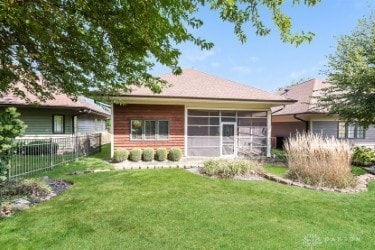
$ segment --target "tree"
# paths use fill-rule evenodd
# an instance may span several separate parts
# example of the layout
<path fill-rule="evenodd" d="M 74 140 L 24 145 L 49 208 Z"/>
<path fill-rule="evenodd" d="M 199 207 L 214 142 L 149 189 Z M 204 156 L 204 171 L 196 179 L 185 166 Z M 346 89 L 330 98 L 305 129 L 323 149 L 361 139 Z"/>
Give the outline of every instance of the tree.
<path fill-rule="evenodd" d="M 15 145 L 15 138 L 24 134 L 26 126 L 19 118 L 20 114 L 16 112 L 16 108 L 11 107 L 6 109 L 3 113 L 0 113 L 0 182 L 6 180 L 7 172 L 8 174 L 9 164 L 10 158 L 12 154 L 11 150 Z"/>
<path fill-rule="evenodd" d="M 365 128 L 372 124 L 375 124 L 375 13 L 369 16 L 371 17 L 361 19 L 356 28 L 350 35 L 341 36 L 338 40 L 336 52 L 328 57 L 328 68 L 326 73 L 332 85 L 324 91 L 324 95 L 320 98 L 320 107 L 328 110 L 332 114 L 338 114 L 342 119 L 352 123 L 357 123 Z"/>
<path fill-rule="evenodd" d="M 25 90 L 44 100 L 51 97 L 51 93 L 59 91 L 75 97 L 95 90 L 105 94 L 115 93 L 120 90 L 127 92 L 132 85 L 145 86 L 158 93 L 166 83 L 148 73 L 153 66 L 154 61 L 171 68 L 172 72 L 176 74 L 182 73 L 178 63 L 180 52 L 175 45 L 180 43 L 191 42 L 202 49 L 210 49 L 214 44 L 199 37 L 195 37 L 187 27 L 200 28 L 204 23 L 193 15 L 203 6 L 207 6 L 220 14 L 220 18 L 234 24 L 234 32 L 241 42 L 245 42 L 247 38 L 243 29 L 244 24 L 252 24 L 257 35 L 264 36 L 270 33 L 270 29 L 264 26 L 260 16 L 259 8 L 263 6 L 271 12 L 273 21 L 279 30 L 281 40 L 296 45 L 312 39 L 313 34 L 304 32 L 292 34 L 291 18 L 285 15 L 281 10 L 285 0 L 175 0 L 171 1 L 153 0 L 111 0 L 105 1 L 85 0 L 42 0 L 38 1 L 18 0 L 2 0 L 0 6 L 0 93 L 12 92 L 25 98 Z M 293 5 L 303 4 L 313 6 L 321 0 L 292 0 Z M 15 83 L 22 82 L 23 88 Z"/>

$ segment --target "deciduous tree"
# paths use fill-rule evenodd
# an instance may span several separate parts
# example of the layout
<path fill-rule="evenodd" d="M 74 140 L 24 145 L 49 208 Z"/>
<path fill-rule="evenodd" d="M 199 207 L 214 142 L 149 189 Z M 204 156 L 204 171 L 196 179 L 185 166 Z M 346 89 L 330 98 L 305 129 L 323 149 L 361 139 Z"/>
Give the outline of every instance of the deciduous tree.
<path fill-rule="evenodd" d="M 328 110 L 332 114 L 339 114 L 342 119 L 352 123 L 357 123 L 366 128 L 370 125 L 375 123 L 375 13 L 367 17 L 360 20 L 355 30 L 350 35 L 344 35 L 339 38 L 336 51 L 328 57 L 329 62 L 326 74 L 333 87 L 326 89 L 324 94 L 320 99 L 320 106 Z"/>
<path fill-rule="evenodd" d="M 291 19 L 283 13 L 282 8 L 285 4 L 285 0 L 131 0 L 41 0 L 37 1 L 23 0 L 2 0 L 0 6 L 0 93 L 13 92 L 24 97 L 24 89 L 15 84 L 20 81 L 28 92 L 35 94 L 42 100 L 51 97 L 51 92 L 60 91 L 74 96 L 84 94 L 94 90 L 107 94 L 119 91 L 128 91 L 130 84 L 146 86 L 155 92 L 160 92 L 163 83 L 160 79 L 152 77 L 149 73 L 155 61 L 171 68 L 172 72 L 177 74 L 181 72 L 178 62 L 180 52 L 176 47 L 176 43 L 191 42 L 202 49 L 211 49 L 213 44 L 200 37 L 194 36 L 189 28 L 200 28 L 204 22 L 193 15 L 203 6 L 209 6 L 211 10 L 219 13 L 221 19 L 234 24 L 234 32 L 241 42 L 246 42 L 246 37 L 243 26 L 247 24 L 253 25 L 253 31 L 260 36 L 269 35 L 270 29 L 264 25 L 260 16 L 259 7 L 265 7 L 271 14 L 273 21 L 279 30 L 282 41 L 296 45 L 312 39 L 313 33 L 292 33 Z M 293 4 L 314 5 L 321 0 L 292 0 Z"/>

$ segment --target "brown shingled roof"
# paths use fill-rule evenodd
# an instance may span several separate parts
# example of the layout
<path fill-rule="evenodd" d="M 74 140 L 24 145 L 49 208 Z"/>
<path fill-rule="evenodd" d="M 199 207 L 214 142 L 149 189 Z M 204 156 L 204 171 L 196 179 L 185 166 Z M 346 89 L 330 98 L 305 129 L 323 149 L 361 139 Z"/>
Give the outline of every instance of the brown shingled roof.
<path fill-rule="evenodd" d="M 71 100 L 67 95 L 63 94 L 53 94 L 54 99 L 48 100 L 45 102 L 40 102 L 38 98 L 31 94 L 27 94 L 27 98 L 29 99 L 31 103 L 36 103 L 41 107 L 58 108 L 81 109 L 86 109 L 93 112 L 105 117 L 109 117 L 110 116 L 109 112 L 105 110 L 101 107 L 88 99 L 84 97 L 79 97 L 77 101 Z M 29 106 L 30 104 L 23 99 L 17 96 L 12 93 L 8 94 L 0 97 L 0 106 Z"/>
<path fill-rule="evenodd" d="M 166 74 L 159 77 L 172 85 L 172 86 L 163 90 L 161 94 L 155 94 L 146 88 L 139 88 L 133 89 L 131 93 L 122 95 L 124 96 L 151 97 L 177 98 L 194 99 L 206 99 L 229 100 L 251 101 L 284 102 L 294 102 L 294 100 L 290 100 L 284 97 L 264 91 L 259 89 L 216 77 L 193 69 L 184 69 L 181 75 Z"/>
<path fill-rule="evenodd" d="M 299 101 L 297 102 L 286 106 L 281 110 L 273 114 L 274 116 L 295 114 L 310 113 L 321 113 L 323 112 L 316 109 L 316 105 L 317 99 L 315 98 L 323 92 L 319 91 L 324 88 L 330 87 L 330 83 L 320 79 L 310 79 L 310 80 L 288 87 L 276 93 L 284 97 L 294 99 Z M 275 107 L 274 110 L 280 109 L 280 107 Z"/>

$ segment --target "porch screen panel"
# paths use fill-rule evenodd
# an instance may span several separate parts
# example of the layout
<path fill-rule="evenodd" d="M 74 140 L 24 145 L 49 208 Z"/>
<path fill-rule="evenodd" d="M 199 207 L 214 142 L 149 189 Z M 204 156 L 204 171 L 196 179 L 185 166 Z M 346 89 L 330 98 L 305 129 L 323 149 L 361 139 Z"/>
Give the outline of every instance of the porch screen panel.
<path fill-rule="evenodd" d="M 267 149 L 267 112 L 241 111 L 221 111 L 199 110 L 188 110 L 187 125 L 187 150 L 188 156 L 220 156 L 221 144 L 220 133 L 221 123 L 236 122 L 237 128 L 235 137 L 236 141 L 235 142 L 237 149 L 238 155 L 253 156 L 266 155 Z"/>
<path fill-rule="evenodd" d="M 267 112 L 257 112 L 241 111 L 237 113 L 237 146 L 239 155 L 252 156 L 266 155 L 267 149 Z"/>
<path fill-rule="evenodd" d="M 187 146 L 188 156 L 220 156 L 220 120 L 219 111 L 199 110 L 188 110 Z"/>

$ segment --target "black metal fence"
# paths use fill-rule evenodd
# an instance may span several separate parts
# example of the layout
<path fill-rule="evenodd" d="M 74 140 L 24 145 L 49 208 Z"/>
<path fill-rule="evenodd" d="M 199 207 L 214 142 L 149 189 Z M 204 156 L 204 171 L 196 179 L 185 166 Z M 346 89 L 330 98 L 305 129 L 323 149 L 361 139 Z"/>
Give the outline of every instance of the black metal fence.
<path fill-rule="evenodd" d="M 8 172 L 8 176 L 9 180 L 31 176 L 38 172 L 52 169 L 101 150 L 101 133 L 96 134 L 55 138 L 31 139 L 17 139 L 17 145 L 12 149 L 13 153 L 10 163 L 10 168 Z"/>

